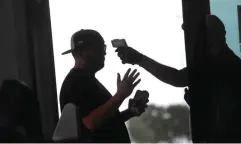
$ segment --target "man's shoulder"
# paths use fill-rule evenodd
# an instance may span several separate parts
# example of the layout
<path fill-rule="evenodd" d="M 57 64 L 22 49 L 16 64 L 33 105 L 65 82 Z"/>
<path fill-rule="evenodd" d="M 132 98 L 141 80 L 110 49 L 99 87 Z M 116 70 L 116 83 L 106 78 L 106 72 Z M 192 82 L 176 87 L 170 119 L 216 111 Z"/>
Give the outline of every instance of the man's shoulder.
<path fill-rule="evenodd" d="M 223 53 L 228 59 L 234 59 L 232 60 L 240 61 L 241 60 L 239 56 L 235 54 L 235 53 L 231 48 L 227 47 Z"/>
<path fill-rule="evenodd" d="M 88 77 L 86 77 L 80 72 L 72 69 L 68 74 L 64 80 L 62 84 L 60 93 L 60 97 L 62 97 L 66 95 L 72 94 L 72 93 L 76 91 L 74 90 L 78 87 L 79 90 L 83 89 L 84 86 L 85 88 L 88 84 Z"/>
<path fill-rule="evenodd" d="M 77 69 L 71 69 L 70 72 L 69 72 L 64 80 L 63 84 L 77 83 L 81 84 L 82 82 L 83 84 L 87 82 L 88 80 L 89 82 L 90 77 L 86 76 L 81 70 Z"/>
<path fill-rule="evenodd" d="M 82 71 L 74 70 L 72 69 L 68 74 L 64 80 L 62 86 L 61 85 L 60 96 L 60 103 L 62 108 L 66 103 L 70 102 L 76 103 L 77 101 L 77 99 L 82 99 L 83 96 L 84 98 L 87 91 L 88 93 L 89 85 L 90 81 L 89 80 L 90 78 L 84 76 L 81 72 Z"/>

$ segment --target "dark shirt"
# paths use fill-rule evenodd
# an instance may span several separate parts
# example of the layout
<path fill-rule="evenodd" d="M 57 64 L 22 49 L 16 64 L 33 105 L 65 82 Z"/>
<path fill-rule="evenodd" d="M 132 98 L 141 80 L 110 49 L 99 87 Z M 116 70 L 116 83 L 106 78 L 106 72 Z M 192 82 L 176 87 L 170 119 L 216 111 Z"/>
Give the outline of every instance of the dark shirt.
<path fill-rule="evenodd" d="M 63 82 L 60 94 L 60 101 L 61 111 L 67 103 L 72 103 L 76 105 L 79 109 L 79 113 L 80 121 L 84 117 L 91 113 L 93 110 L 106 103 L 112 96 L 98 80 L 96 79 L 94 75 L 91 75 L 84 71 L 83 69 L 73 68 L 69 73 Z M 117 111 L 112 118 L 111 118 L 103 125 L 99 128 L 92 132 L 88 131 L 89 135 L 83 135 L 86 137 L 90 137 L 91 142 L 103 142 L 103 143 L 107 142 L 118 143 L 118 142 L 125 143 L 130 143 L 129 135 L 123 119 L 119 111 Z M 84 133 L 86 132 L 81 132 Z"/>
<path fill-rule="evenodd" d="M 217 113 L 216 118 L 216 130 L 217 138 L 223 142 L 241 142 L 240 134 L 241 130 L 240 119 L 241 121 L 239 114 L 241 110 L 241 91 L 240 87 L 241 81 L 241 61 L 239 57 L 235 55 L 233 51 L 227 47 L 220 52 L 220 54 L 216 62 L 214 61 L 213 65 L 211 65 L 212 69 L 211 73 L 212 77 L 209 78 L 213 80 L 209 83 L 213 89 L 209 92 L 214 96 L 212 100 L 216 102 L 216 109 Z"/>
<path fill-rule="evenodd" d="M 202 73 L 205 73 L 205 77 L 201 77 L 206 81 L 207 81 L 203 87 L 207 93 L 203 97 L 207 98 L 205 102 L 204 107 L 210 107 L 213 109 L 209 109 L 202 114 L 208 116 L 203 118 L 208 120 L 210 125 L 207 126 L 209 135 L 214 142 L 240 142 L 241 138 L 240 136 L 241 130 L 241 122 L 240 124 L 241 119 L 239 115 L 241 108 L 241 91 L 240 87 L 241 79 L 241 61 L 239 57 L 235 55 L 233 51 L 227 47 L 221 51 L 215 59 L 209 59 L 208 63 Z"/>

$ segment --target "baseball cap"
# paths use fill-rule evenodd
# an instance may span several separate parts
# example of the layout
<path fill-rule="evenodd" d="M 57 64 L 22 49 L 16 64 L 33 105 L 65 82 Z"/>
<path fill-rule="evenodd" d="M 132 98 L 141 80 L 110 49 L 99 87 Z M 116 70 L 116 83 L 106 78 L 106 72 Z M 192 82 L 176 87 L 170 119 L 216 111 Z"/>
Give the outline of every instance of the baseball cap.
<path fill-rule="evenodd" d="M 94 30 L 88 29 L 81 29 L 81 30 L 74 33 L 71 38 L 71 49 L 64 52 L 61 54 L 64 55 L 70 53 L 71 53 L 77 49 L 80 49 L 86 46 L 98 45 L 102 45 L 104 44 L 104 40 L 102 36 L 101 37 L 100 33 Z"/>

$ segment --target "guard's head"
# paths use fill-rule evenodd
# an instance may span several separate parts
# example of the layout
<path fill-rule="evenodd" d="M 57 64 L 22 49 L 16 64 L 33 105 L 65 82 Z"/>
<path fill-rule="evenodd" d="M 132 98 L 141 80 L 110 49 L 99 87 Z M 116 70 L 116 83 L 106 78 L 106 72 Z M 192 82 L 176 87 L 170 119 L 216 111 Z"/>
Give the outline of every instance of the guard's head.
<path fill-rule="evenodd" d="M 207 27 L 207 31 L 208 43 L 210 46 L 223 44 L 226 43 L 226 32 L 225 27 L 223 23 L 217 16 L 211 15 L 207 15 L 206 20 Z"/>
<path fill-rule="evenodd" d="M 95 71 L 97 71 L 103 68 L 104 67 L 104 63 L 106 52 L 106 46 L 103 37 L 98 32 L 94 30 L 86 29 L 87 30 L 82 29 L 82 30 L 76 32 L 72 35 L 71 40 L 71 49 L 63 53 L 62 54 L 62 55 L 70 53 L 72 53 L 73 57 L 74 57 L 75 61 L 81 61 L 83 64 L 84 62 L 85 67 L 92 69 Z"/>
<path fill-rule="evenodd" d="M 210 57 L 211 58 L 216 58 L 226 47 L 226 32 L 225 27 L 223 23 L 217 16 L 211 15 L 207 15 L 206 19 L 207 31 L 207 38 L 208 50 L 208 54 Z"/>

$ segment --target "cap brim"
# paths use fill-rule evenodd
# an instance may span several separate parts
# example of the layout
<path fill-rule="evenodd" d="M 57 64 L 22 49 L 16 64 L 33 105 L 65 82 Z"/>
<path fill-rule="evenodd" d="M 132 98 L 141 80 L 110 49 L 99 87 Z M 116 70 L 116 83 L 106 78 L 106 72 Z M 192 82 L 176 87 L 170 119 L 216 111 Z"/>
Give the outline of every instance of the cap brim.
<path fill-rule="evenodd" d="M 63 52 L 62 55 L 68 54 L 72 52 L 72 50 L 70 50 Z"/>

